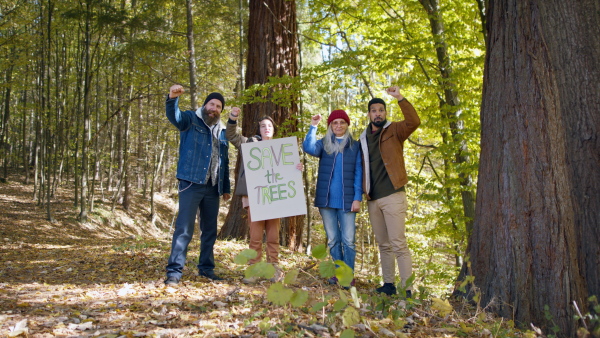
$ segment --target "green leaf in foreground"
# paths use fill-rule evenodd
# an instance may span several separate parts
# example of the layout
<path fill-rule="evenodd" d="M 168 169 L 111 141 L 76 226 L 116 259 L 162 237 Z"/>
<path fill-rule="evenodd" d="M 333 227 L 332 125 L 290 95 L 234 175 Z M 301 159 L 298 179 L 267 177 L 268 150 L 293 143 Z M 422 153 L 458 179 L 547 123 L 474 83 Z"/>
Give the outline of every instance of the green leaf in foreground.
<path fill-rule="evenodd" d="M 321 244 L 314 247 L 313 246 L 312 252 L 312 256 L 320 260 L 322 260 L 326 258 L 327 256 L 327 248 L 325 244 Z"/>
<path fill-rule="evenodd" d="M 282 283 L 278 282 L 271 285 L 267 292 L 267 299 L 273 303 L 277 305 L 284 305 L 288 303 L 292 297 L 293 293 L 291 289 L 285 287 Z"/>
<path fill-rule="evenodd" d="M 354 338 L 355 336 L 354 331 L 351 329 L 346 329 L 341 333 L 340 338 Z"/>
<path fill-rule="evenodd" d="M 290 270 L 285 276 L 284 280 L 284 284 L 289 285 L 289 284 L 293 284 L 296 280 L 299 273 L 300 272 L 296 269 L 292 269 L 294 270 Z"/>
<path fill-rule="evenodd" d="M 245 277 L 249 278 L 250 277 L 258 277 L 268 279 L 274 276 L 275 272 L 275 269 L 272 264 L 261 261 L 250 266 L 246 269 L 245 273 Z"/>
<path fill-rule="evenodd" d="M 319 264 L 319 270 L 321 277 L 325 278 L 329 278 L 335 276 L 335 264 L 331 261 L 324 261 Z"/>
<path fill-rule="evenodd" d="M 309 298 L 308 293 L 307 291 L 303 290 L 299 290 L 295 292 L 294 292 L 290 300 L 291 305 L 295 307 L 299 307 L 305 304 Z"/>
<path fill-rule="evenodd" d="M 353 307 L 347 307 L 342 316 L 343 322 L 343 323 L 346 327 L 350 327 L 353 325 L 360 323 L 360 315 L 357 310 Z"/>
<path fill-rule="evenodd" d="M 336 260 L 335 262 L 338 266 L 335 270 L 335 274 L 337 278 L 340 285 L 347 287 L 349 287 L 352 281 L 354 275 L 353 274 L 353 270 L 344 262 L 340 260 Z"/>
<path fill-rule="evenodd" d="M 234 259 L 234 263 L 240 265 L 246 265 L 249 260 L 254 258 L 257 256 L 257 252 L 255 250 L 251 249 L 246 249 L 242 251 L 237 255 L 236 255 Z"/>

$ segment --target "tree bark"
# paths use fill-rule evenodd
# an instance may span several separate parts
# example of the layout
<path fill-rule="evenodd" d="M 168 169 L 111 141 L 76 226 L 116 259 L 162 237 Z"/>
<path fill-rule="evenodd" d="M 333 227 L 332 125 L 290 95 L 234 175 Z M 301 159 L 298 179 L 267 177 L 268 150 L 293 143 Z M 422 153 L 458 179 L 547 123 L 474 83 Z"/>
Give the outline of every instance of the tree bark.
<path fill-rule="evenodd" d="M 196 70 L 195 47 L 194 43 L 193 20 L 193 5 L 192 0 L 186 0 L 186 7 L 187 11 L 186 15 L 187 23 L 187 40 L 189 57 L 188 58 L 189 73 L 190 83 L 190 90 L 192 109 L 195 110 L 198 108 L 197 95 Z"/>
<path fill-rule="evenodd" d="M 566 2 L 558 0 L 532 0 L 525 2 L 513 0 L 492 0 L 487 14 L 488 36 L 481 121 L 481 152 L 475 223 L 470 245 L 471 272 L 481 293 L 482 306 L 493 302 L 495 312 L 527 327 L 531 323 L 548 333 L 556 323 L 564 336 L 576 336 L 572 301 L 585 308 L 587 295 L 599 295 L 600 237 L 600 155 L 600 102 L 597 97 L 600 90 L 600 58 L 599 9 L 597 0 Z"/>
<path fill-rule="evenodd" d="M 280 77 L 287 76 L 294 77 L 298 76 L 297 58 L 298 54 L 296 12 L 295 1 L 283 0 L 269 0 L 265 1 L 251 0 L 249 6 L 248 52 L 245 81 L 246 89 L 256 84 L 263 84 L 268 83 L 270 77 Z M 265 98 L 265 102 L 259 102 L 244 105 L 243 110 L 242 133 L 247 136 L 254 135 L 256 130 L 256 125 L 260 117 L 266 115 L 271 116 L 280 129 L 275 137 L 282 137 L 297 130 L 297 123 L 296 118 L 298 110 L 296 98 L 292 99 L 287 106 L 279 105 L 272 101 L 272 91 L 283 91 L 289 89 L 283 86 L 272 90 Z M 302 244 L 301 240 L 304 224 L 304 216 L 295 216 L 282 219 L 280 235 L 281 244 L 296 250 L 300 248 Z M 236 238 L 242 237 L 241 231 L 232 229 L 240 226 L 244 227 L 246 222 L 242 217 L 243 213 L 236 207 L 241 205 L 240 197 L 234 195 L 229 212 L 220 234 L 221 238 L 228 234 L 236 234 Z M 247 230 L 244 230 L 243 238 L 247 235 Z"/>

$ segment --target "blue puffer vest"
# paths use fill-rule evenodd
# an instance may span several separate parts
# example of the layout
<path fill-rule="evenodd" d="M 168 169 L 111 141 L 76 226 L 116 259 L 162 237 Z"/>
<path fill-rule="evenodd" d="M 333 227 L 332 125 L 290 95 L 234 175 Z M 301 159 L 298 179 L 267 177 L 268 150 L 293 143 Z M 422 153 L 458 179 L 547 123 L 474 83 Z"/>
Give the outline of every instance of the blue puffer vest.
<path fill-rule="evenodd" d="M 170 99 L 167 95 L 166 106 L 166 115 L 170 122 L 180 130 L 179 158 L 176 177 L 179 179 L 199 184 L 206 184 L 206 178 L 209 167 L 212 149 L 213 138 L 211 134 L 211 130 L 202 119 L 198 117 L 194 111 L 180 111 L 178 105 L 178 98 Z M 219 195 L 230 192 L 228 145 L 224 127 L 219 134 L 219 160 L 218 175 L 219 179 L 218 186 Z"/>
<path fill-rule="evenodd" d="M 330 187 L 336 160 L 334 155 L 327 154 L 324 148 L 322 139 L 316 141 L 316 127 L 311 125 L 303 143 L 303 150 L 310 155 L 320 158 L 318 172 L 315 201 L 314 205 L 317 207 L 326 207 L 328 201 L 329 193 L 343 193 L 344 209 L 345 212 L 350 212 L 353 200 L 361 200 L 362 190 L 362 174 L 360 171 L 357 178 L 356 167 L 357 157 L 360 151 L 360 142 L 354 141 L 350 144 L 346 145 L 342 154 L 343 164 L 343 191 L 330 191 Z M 360 186 L 360 191 L 355 191 L 354 183 L 357 179 Z M 360 162 L 361 158 L 359 155 L 358 159 Z"/>

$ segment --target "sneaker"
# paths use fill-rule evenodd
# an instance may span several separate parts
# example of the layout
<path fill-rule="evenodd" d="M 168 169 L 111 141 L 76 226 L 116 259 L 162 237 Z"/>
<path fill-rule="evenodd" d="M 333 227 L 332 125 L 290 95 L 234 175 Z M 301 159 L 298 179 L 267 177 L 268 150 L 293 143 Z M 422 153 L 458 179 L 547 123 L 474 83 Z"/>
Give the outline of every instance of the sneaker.
<path fill-rule="evenodd" d="M 200 270 L 199 272 L 199 276 L 205 277 L 210 279 L 214 281 L 220 281 L 225 279 L 216 275 L 213 270 L 207 271 Z"/>
<path fill-rule="evenodd" d="M 242 279 L 242 282 L 246 284 L 255 284 L 259 279 L 259 277 L 254 276 L 252 277 L 246 277 Z"/>
<path fill-rule="evenodd" d="M 346 287 L 344 287 L 345 290 L 349 290 L 351 287 L 355 286 L 355 279 L 354 277 L 350 284 L 350 286 Z"/>
<path fill-rule="evenodd" d="M 275 272 L 274 276 L 269 280 L 272 282 L 278 282 L 282 280 L 284 275 L 282 270 L 281 269 L 278 264 L 273 264 L 273 265 L 275 268 Z"/>
<path fill-rule="evenodd" d="M 375 291 L 379 293 L 384 293 L 387 295 L 391 295 L 389 296 L 396 294 L 396 288 L 393 283 L 384 283 L 384 285 L 376 289 Z"/>
<path fill-rule="evenodd" d="M 168 276 L 166 280 L 165 279 L 164 284 L 169 285 L 175 285 L 179 283 L 180 279 L 174 276 Z"/>
<path fill-rule="evenodd" d="M 330 284 L 333 285 L 338 284 L 338 280 L 337 277 L 336 278 L 335 276 L 330 278 L 326 281 Z"/>

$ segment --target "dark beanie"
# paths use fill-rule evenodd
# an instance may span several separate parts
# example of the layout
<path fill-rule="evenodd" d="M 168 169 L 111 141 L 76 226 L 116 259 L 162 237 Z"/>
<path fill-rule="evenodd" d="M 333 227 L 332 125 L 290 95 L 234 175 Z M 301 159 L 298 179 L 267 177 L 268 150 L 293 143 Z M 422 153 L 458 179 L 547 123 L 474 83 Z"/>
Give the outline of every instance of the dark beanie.
<path fill-rule="evenodd" d="M 344 110 L 335 110 L 333 111 L 332 111 L 328 118 L 327 123 L 328 127 L 333 120 L 341 118 L 345 120 L 348 125 L 350 125 L 350 120 L 347 114 Z"/>
<path fill-rule="evenodd" d="M 224 109 L 225 105 L 225 100 L 221 93 L 216 92 L 213 92 L 208 95 L 203 104 L 204 107 L 209 101 L 213 99 L 217 99 L 221 101 L 222 105 L 222 109 Z"/>
<path fill-rule="evenodd" d="M 370 100 L 368 104 L 368 111 L 370 111 L 370 106 L 373 104 L 375 104 L 380 103 L 378 104 L 383 104 L 385 110 L 386 108 L 386 102 L 379 98 L 374 98 Z"/>

